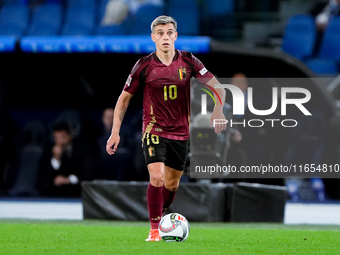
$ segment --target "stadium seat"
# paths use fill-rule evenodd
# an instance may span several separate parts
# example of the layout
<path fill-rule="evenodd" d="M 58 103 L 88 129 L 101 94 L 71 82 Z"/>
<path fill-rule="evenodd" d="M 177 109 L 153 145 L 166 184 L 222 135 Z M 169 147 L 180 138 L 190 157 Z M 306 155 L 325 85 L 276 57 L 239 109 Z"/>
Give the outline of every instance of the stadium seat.
<path fill-rule="evenodd" d="M 69 7 L 66 13 L 66 21 L 62 31 L 62 35 L 75 36 L 90 35 L 92 34 L 95 22 L 95 10 L 90 8 Z"/>
<path fill-rule="evenodd" d="M 338 62 L 340 61 L 328 59 L 314 59 L 306 61 L 306 64 L 311 70 L 317 74 L 326 76 L 329 75 L 335 75 L 339 73 Z"/>
<path fill-rule="evenodd" d="M 26 29 L 28 23 L 29 15 L 29 11 L 28 7 L 24 5 L 20 5 L 10 4 L 11 5 L 7 5 L 3 6 L 0 12 L 0 35 L 4 35 L 21 36 L 23 35 Z"/>
<path fill-rule="evenodd" d="M 17 144 L 17 151 L 15 159 L 10 165 L 10 169 L 8 178 L 12 180 L 8 193 L 12 197 L 35 197 L 39 195 L 39 173 L 44 152 L 44 145 L 47 140 L 46 137 L 46 129 L 44 125 L 41 121 L 30 121 L 25 126 L 20 134 L 20 140 Z"/>
<path fill-rule="evenodd" d="M 241 25 L 239 19 L 234 14 L 236 1 L 232 0 L 206 0 L 204 1 L 200 1 L 200 16 L 202 21 L 201 28 L 204 34 L 208 35 L 228 41 L 233 41 L 237 37 L 239 32 L 239 28 Z"/>
<path fill-rule="evenodd" d="M 332 20 L 324 33 L 323 38 L 321 45 L 320 50 L 316 58 L 306 61 L 307 66 L 308 66 L 315 72 L 319 74 L 331 74 L 331 75 L 339 73 L 340 71 L 338 67 L 340 62 L 340 17 L 336 17 L 332 19 Z"/>
<path fill-rule="evenodd" d="M 104 26 L 100 26 L 96 27 L 95 32 L 94 34 L 97 35 L 109 36 L 114 35 L 123 35 L 127 34 L 128 30 L 127 31 L 127 27 L 128 26 L 124 25 L 128 23 L 124 23 L 120 25 Z"/>
<path fill-rule="evenodd" d="M 22 31 L 15 26 L 10 25 L 12 24 L 2 25 L 0 23 L 0 36 L 12 36 L 19 37 L 23 35 Z"/>
<path fill-rule="evenodd" d="M 53 3 L 62 4 L 63 2 L 63 0 L 45 0 L 45 3 Z"/>
<path fill-rule="evenodd" d="M 336 17 L 332 19 L 332 20 L 324 33 L 324 35 L 319 54 L 318 53 L 318 58 L 332 59 L 336 59 L 340 60 L 340 17 Z"/>
<path fill-rule="evenodd" d="M 174 5 L 170 6 L 169 11 L 169 15 L 173 17 L 177 22 L 178 26 L 177 32 L 181 35 L 198 35 L 200 32 L 200 20 L 199 11 L 197 5 L 192 5 L 189 10 L 189 8 L 183 8 L 187 5 Z"/>
<path fill-rule="evenodd" d="M 183 5 L 184 4 L 188 6 L 197 5 L 198 1 L 196 0 L 185 0 L 187 1 L 179 0 L 169 0 L 167 1 L 169 6 L 179 5 Z"/>
<path fill-rule="evenodd" d="M 16 180 L 13 186 L 8 192 L 11 197 L 37 197 L 39 194 L 38 183 L 40 163 L 42 159 L 43 150 L 40 146 L 36 146 L 25 146 L 21 151 L 20 155 L 18 156 L 19 166 L 18 165 Z"/>
<path fill-rule="evenodd" d="M 1 3 L 3 6 L 11 4 L 27 4 L 28 0 L 2 0 Z"/>
<path fill-rule="evenodd" d="M 45 35 L 47 36 L 51 36 L 59 34 L 60 29 L 62 20 L 62 16 L 63 12 L 62 7 L 60 4 L 45 4 L 40 6 L 34 11 L 34 12 L 32 16 L 32 22 L 30 28 L 29 28 L 27 33 L 28 35 L 37 36 L 41 36 Z"/>
<path fill-rule="evenodd" d="M 316 36 L 316 30 L 313 17 L 308 15 L 297 15 L 292 17 L 291 17 L 286 26 L 284 35 L 283 39 L 282 50 L 287 53 L 295 57 L 300 60 L 303 60 L 307 58 L 312 56 L 315 44 Z"/>
<path fill-rule="evenodd" d="M 206 0 L 208 11 L 210 17 L 222 16 L 223 15 L 232 13 L 234 10 L 234 4 L 235 6 L 234 0 Z"/>
<path fill-rule="evenodd" d="M 150 4 L 147 4 L 138 9 L 135 15 L 132 20 L 133 20 L 132 24 L 130 28 L 130 34 L 139 35 L 146 34 L 150 34 L 151 32 L 150 26 L 152 22 L 155 18 L 156 17 L 164 14 L 163 11 L 163 7 L 158 6 Z"/>
<path fill-rule="evenodd" d="M 96 6 L 96 0 L 66 0 L 66 5 L 69 7 L 74 7 L 74 6 L 78 7 L 95 8 Z"/>

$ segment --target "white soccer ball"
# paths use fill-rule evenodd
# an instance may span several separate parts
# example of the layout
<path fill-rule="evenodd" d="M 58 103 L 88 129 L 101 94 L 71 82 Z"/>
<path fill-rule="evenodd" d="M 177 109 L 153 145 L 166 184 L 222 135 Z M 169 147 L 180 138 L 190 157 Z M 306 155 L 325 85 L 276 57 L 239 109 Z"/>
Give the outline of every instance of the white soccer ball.
<path fill-rule="evenodd" d="M 165 215 L 161 220 L 159 224 L 159 233 L 163 240 L 167 242 L 175 241 L 177 242 L 181 242 L 187 239 L 189 235 L 190 230 L 190 226 L 189 223 L 186 218 L 182 215 L 178 213 L 172 213 Z"/>

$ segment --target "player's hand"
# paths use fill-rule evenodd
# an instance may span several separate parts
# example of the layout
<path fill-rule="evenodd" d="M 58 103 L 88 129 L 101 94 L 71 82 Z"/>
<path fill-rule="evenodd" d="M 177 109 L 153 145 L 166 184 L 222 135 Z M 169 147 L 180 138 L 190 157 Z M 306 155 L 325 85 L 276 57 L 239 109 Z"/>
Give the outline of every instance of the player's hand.
<path fill-rule="evenodd" d="M 116 151 L 120 141 L 120 136 L 118 134 L 114 135 L 116 134 L 111 134 L 111 135 L 108 140 L 106 146 L 106 150 L 109 155 L 111 155 L 115 154 Z"/>
<path fill-rule="evenodd" d="M 215 121 L 215 133 L 219 134 L 220 133 L 224 130 L 226 129 L 226 119 L 222 111 L 217 110 L 217 111 L 214 110 L 210 118 L 210 121 L 211 127 L 214 127 L 214 120 L 221 120 L 219 121 Z"/>

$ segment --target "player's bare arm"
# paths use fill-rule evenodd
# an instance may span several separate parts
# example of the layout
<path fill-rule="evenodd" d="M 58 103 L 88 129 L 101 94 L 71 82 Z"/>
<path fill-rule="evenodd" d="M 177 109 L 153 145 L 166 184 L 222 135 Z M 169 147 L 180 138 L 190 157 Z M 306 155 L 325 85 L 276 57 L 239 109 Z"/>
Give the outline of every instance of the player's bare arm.
<path fill-rule="evenodd" d="M 106 150 L 109 155 L 113 155 L 116 151 L 120 141 L 119 130 L 120 132 L 121 125 L 123 120 L 130 101 L 133 95 L 125 91 L 123 91 L 118 99 L 114 112 L 114 114 L 113 125 L 111 134 L 107 142 L 106 149 Z"/>
<path fill-rule="evenodd" d="M 225 101 L 225 95 L 226 93 L 224 89 L 222 88 L 215 88 L 215 89 L 219 96 L 222 102 L 222 105 L 218 104 L 215 105 L 213 112 L 210 119 L 211 125 L 212 127 L 214 119 L 225 119 L 225 117 L 223 113 L 223 105 Z M 219 124 L 215 125 L 215 132 L 218 134 L 222 132 L 222 131 L 226 129 L 226 124 Z M 215 87 L 216 84 L 220 84 L 218 80 L 214 77 L 213 78 L 209 80 L 207 84 L 212 87 Z M 218 102 L 219 101 L 217 97 L 217 95 L 215 95 L 216 102 Z"/>

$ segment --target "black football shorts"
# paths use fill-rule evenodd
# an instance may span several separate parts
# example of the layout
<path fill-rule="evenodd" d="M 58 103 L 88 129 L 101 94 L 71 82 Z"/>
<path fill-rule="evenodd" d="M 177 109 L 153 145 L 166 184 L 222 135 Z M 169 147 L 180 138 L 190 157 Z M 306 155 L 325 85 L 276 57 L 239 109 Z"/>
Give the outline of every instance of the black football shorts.
<path fill-rule="evenodd" d="M 147 165 L 151 163 L 159 162 L 163 162 L 167 166 L 175 169 L 181 171 L 183 171 L 185 167 L 188 151 L 188 140 L 174 140 L 161 137 L 151 134 L 146 133 L 144 136 L 142 145 L 145 159 Z"/>

